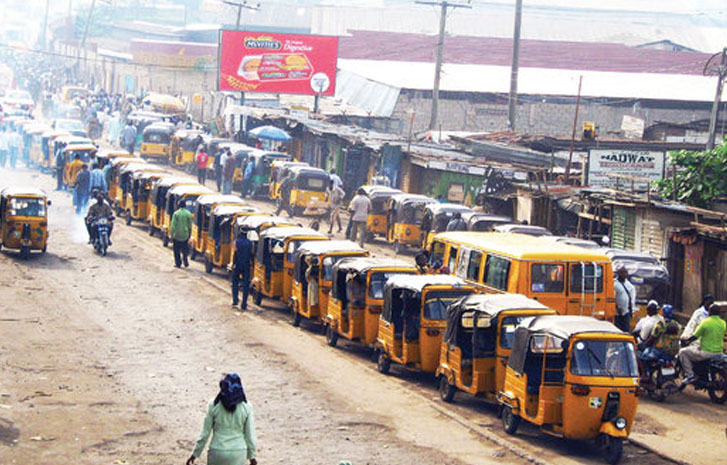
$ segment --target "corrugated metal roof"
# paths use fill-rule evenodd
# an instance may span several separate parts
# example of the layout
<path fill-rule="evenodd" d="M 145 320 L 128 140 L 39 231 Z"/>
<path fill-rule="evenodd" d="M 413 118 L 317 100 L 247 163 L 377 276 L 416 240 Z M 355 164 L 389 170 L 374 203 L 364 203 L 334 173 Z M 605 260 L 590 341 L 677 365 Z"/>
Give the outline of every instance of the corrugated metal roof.
<path fill-rule="evenodd" d="M 563 96 L 573 96 L 577 94 L 579 76 L 583 76 L 582 97 L 595 97 L 711 102 L 714 97 L 715 82 L 713 77 L 678 74 L 633 73 L 520 67 L 518 89 L 520 94 Z M 394 88 L 405 89 L 431 90 L 433 81 L 434 63 L 394 61 L 338 59 L 339 68 Z M 446 91 L 508 94 L 509 90 L 510 67 L 472 64 L 444 64 L 440 89 Z M 722 100 L 727 102 L 727 95 L 723 94 Z"/>
<path fill-rule="evenodd" d="M 710 54 L 636 48 L 617 43 L 534 40 L 521 40 L 519 60 L 520 67 L 601 71 L 683 74 L 702 75 L 704 63 L 709 59 Z M 434 63 L 438 37 L 429 35 L 371 31 L 351 31 L 351 35 L 339 40 L 339 57 L 347 59 L 379 60 Z M 511 38 L 467 36 L 452 36 L 445 40 L 444 63 L 511 66 L 513 42 Z"/>

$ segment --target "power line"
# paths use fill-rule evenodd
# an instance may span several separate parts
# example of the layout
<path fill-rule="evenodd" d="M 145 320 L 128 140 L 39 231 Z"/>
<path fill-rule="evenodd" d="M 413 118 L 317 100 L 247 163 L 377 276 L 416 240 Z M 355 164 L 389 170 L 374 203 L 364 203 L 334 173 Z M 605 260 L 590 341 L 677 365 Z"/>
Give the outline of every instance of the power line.
<path fill-rule="evenodd" d="M 255 5 L 248 4 L 247 0 L 243 0 L 242 2 L 236 2 L 229 0 L 222 0 L 222 3 L 237 8 L 236 30 L 240 30 L 241 15 L 242 9 L 254 10 L 258 10 L 260 7 L 260 1 Z"/>

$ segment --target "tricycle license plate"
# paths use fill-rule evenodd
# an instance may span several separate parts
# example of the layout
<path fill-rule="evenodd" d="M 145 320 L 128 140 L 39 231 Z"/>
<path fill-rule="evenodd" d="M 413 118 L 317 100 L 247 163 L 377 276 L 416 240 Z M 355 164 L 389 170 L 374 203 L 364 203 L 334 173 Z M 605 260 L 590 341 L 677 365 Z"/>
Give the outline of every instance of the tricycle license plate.
<path fill-rule="evenodd" d="M 661 370 L 661 375 L 664 376 L 673 376 L 675 373 L 675 369 L 672 367 L 662 367 Z"/>

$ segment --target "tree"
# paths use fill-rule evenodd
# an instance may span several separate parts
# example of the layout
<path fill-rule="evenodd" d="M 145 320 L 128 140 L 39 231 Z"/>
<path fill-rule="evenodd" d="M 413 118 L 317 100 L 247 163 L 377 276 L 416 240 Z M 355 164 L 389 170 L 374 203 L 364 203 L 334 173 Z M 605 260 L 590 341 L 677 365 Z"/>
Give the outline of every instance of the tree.
<path fill-rule="evenodd" d="M 675 177 L 677 190 L 677 199 L 681 202 L 695 207 L 710 208 L 714 201 L 727 195 L 727 145 L 723 144 L 714 148 L 713 150 L 700 152 L 683 150 L 669 154 L 669 162 L 678 170 Z M 654 187 L 662 197 L 672 199 L 674 190 L 674 180 L 671 176 L 654 183 Z"/>

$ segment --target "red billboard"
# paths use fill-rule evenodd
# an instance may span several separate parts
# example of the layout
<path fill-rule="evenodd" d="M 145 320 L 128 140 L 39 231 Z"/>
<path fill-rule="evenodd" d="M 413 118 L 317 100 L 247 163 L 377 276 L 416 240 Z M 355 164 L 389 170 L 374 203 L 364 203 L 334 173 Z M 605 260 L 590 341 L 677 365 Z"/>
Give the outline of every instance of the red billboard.
<path fill-rule="evenodd" d="M 230 30 L 222 30 L 220 36 L 218 90 L 233 91 L 321 95 L 334 95 L 338 49 L 338 37 L 288 34 Z"/>

